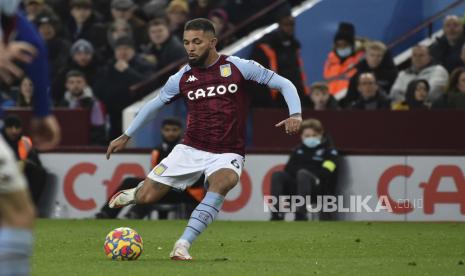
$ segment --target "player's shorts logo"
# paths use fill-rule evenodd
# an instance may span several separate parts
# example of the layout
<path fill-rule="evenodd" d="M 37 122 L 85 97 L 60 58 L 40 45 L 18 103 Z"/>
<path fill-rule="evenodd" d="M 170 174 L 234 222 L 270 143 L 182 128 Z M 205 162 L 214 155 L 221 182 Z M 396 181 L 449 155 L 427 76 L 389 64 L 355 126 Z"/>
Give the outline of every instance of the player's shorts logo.
<path fill-rule="evenodd" d="M 230 64 L 225 64 L 220 66 L 220 73 L 222 77 L 229 77 L 232 73 L 231 67 Z"/>
<path fill-rule="evenodd" d="M 154 169 L 154 171 L 155 175 L 161 176 L 159 175 L 161 175 L 166 171 L 167 167 L 167 166 L 163 164 L 161 164 L 157 165 Z"/>

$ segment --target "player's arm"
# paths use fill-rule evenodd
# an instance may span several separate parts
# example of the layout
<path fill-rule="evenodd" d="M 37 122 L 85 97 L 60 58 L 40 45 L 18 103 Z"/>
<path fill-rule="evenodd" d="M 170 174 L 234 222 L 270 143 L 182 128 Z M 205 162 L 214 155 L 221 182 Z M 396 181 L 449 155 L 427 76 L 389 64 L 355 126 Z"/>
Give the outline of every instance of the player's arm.
<path fill-rule="evenodd" d="M 33 110 L 34 118 L 31 123 L 31 135 L 35 143 L 35 147 L 41 150 L 47 150 L 56 146 L 59 142 L 61 137 L 60 133 L 60 129 L 56 119 L 51 113 L 51 103 L 49 95 L 49 77 L 48 56 L 46 47 L 44 42 L 35 28 L 22 14 L 16 13 L 16 28 L 17 33 L 16 40 L 35 47 L 35 54 L 33 59 L 29 62 L 24 62 L 24 69 L 27 76 L 31 79 L 34 88 L 33 99 Z M 20 47 L 19 52 L 25 52 Z"/>
<path fill-rule="evenodd" d="M 111 142 L 108 147 L 106 155 L 107 159 L 111 158 L 110 157 L 111 153 L 121 151 L 125 146 L 129 140 L 138 130 L 156 117 L 160 109 L 179 93 L 179 81 L 182 76 L 182 70 L 169 78 L 167 82 L 156 97 L 145 104 L 138 113 L 126 131 L 120 136 Z"/>
<path fill-rule="evenodd" d="M 229 57 L 229 60 L 237 66 L 243 75 L 245 79 L 254 81 L 260 84 L 266 85 L 270 88 L 280 91 L 286 101 L 289 111 L 290 117 L 276 124 L 276 127 L 285 126 L 286 133 L 293 134 L 298 132 L 302 120 L 301 113 L 301 106 L 300 99 L 298 95 L 296 87 L 287 79 L 272 71 L 265 68 L 255 61 L 242 59 L 235 57 Z"/>

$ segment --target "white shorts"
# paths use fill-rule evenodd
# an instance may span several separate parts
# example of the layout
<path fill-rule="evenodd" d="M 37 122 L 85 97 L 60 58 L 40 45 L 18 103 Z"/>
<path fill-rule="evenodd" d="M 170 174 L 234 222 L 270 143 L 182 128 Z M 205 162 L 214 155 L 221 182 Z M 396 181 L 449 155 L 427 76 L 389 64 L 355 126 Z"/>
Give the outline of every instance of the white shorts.
<path fill-rule="evenodd" d="M 24 190 L 27 188 L 26 181 L 23 175 L 20 171 L 14 154 L 1 136 L 0 137 L 0 194 L 11 193 Z"/>
<path fill-rule="evenodd" d="M 156 182 L 167 185 L 177 189 L 183 190 L 192 185 L 204 174 L 207 178 L 220 169 L 226 168 L 231 169 L 237 173 L 240 178 L 244 163 L 244 157 L 235 153 L 223 153 L 219 154 L 202 151 L 186 145 L 178 144 L 174 148 L 170 154 L 165 158 L 149 173 L 147 177 Z"/>

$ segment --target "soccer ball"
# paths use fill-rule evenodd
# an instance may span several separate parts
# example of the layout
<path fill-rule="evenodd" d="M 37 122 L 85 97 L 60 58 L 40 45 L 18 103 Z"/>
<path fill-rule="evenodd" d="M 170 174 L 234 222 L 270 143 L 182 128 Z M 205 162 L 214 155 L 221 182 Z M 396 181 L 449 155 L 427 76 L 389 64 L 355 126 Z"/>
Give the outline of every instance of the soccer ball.
<path fill-rule="evenodd" d="M 104 245 L 104 250 L 107 257 L 113 260 L 136 260 L 141 254 L 143 250 L 143 244 L 141 236 L 134 230 L 130 228 L 126 227 L 121 227 L 110 231 L 106 237 Z"/>

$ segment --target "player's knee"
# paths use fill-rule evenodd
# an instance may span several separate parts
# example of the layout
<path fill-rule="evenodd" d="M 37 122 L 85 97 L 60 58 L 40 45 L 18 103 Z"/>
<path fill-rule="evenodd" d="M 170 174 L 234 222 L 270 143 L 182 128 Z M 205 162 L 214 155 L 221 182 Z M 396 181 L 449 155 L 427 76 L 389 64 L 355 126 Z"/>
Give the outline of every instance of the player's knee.
<path fill-rule="evenodd" d="M 232 174 L 227 174 L 216 182 L 214 186 L 215 186 L 216 190 L 221 194 L 225 194 L 227 193 L 237 185 L 239 179 L 236 173 Z"/>
<path fill-rule="evenodd" d="M 34 224 L 36 215 L 36 210 L 31 204 L 15 210 L 14 213 L 10 214 L 5 214 L 4 216 L 5 222 L 8 226 L 16 228 L 27 229 L 32 229 Z"/>

